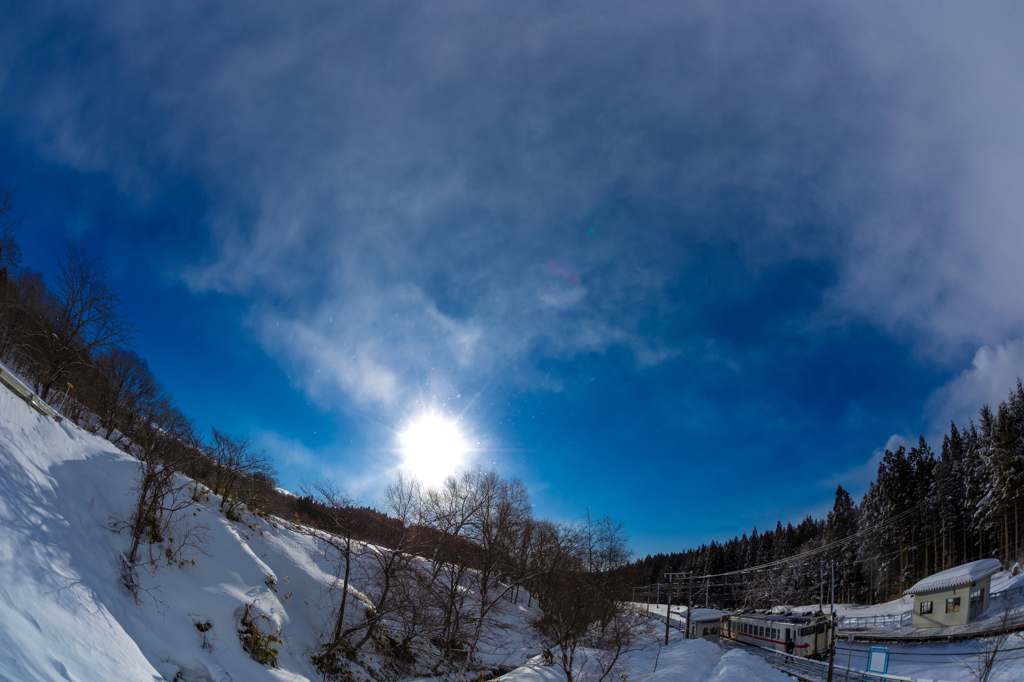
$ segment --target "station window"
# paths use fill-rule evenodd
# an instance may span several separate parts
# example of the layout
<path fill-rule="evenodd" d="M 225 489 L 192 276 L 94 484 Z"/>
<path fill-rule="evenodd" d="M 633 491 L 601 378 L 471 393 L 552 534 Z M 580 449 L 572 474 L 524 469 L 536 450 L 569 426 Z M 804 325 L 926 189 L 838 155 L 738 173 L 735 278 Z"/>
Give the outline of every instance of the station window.
<path fill-rule="evenodd" d="M 922 615 L 931 614 L 933 611 L 933 602 L 929 601 L 922 601 L 920 604 L 920 614 Z"/>
<path fill-rule="evenodd" d="M 946 601 L 946 613 L 956 613 L 960 612 L 960 607 L 961 597 L 955 597 L 953 598 L 948 598 Z"/>

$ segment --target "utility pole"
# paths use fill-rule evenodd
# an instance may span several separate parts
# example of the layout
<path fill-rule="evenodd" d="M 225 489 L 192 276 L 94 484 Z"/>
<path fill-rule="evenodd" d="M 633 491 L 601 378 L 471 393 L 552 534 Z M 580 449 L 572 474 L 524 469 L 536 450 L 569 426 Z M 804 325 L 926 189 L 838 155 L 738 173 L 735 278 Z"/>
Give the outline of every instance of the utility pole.
<path fill-rule="evenodd" d="M 821 559 L 819 559 L 819 583 L 820 587 L 819 594 L 819 611 L 823 611 L 823 596 L 824 586 L 823 565 Z"/>
<path fill-rule="evenodd" d="M 687 607 L 686 622 L 685 639 L 690 639 L 691 619 L 692 611 L 691 607 L 692 599 L 692 576 L 688 576 L 688 590 Z"/>
<path fill-rule="evenodd" d="M 834 559 L 831 566 L 831 577 L 830 592 L 832 595 L 830 607 L 830 614 L 828 638 L 830 642 L 829 658 L 827 682 L 833 682 L 834 663 L 836 643 L 836 628 L 834 606 Z"/>
<path fill-rule="evenodd" d="M 673 575 L 669 574 L 668 576 L 669 580 L 669 589 L 666 612 L 665 644 L 667 647 L 669 643 L 669 636 L 670 634 L 669 629 L 671 609 L 671 604 L 672 592 L 671 588 Z"/>

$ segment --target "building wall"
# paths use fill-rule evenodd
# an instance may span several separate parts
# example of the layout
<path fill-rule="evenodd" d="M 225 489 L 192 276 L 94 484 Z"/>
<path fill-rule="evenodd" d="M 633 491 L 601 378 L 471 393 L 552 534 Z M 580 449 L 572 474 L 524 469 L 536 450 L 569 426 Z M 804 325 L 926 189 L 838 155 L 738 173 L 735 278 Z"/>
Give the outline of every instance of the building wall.
<path fill-rule="evenodd" d="M 713 619 L 715 620 L 694 621 L 690 627 L 689 638 L 703 638 L 715 642 L 719 642 L 719 634 L 721 626 L 721 619 Z M 708 634 L 703 634 L 706 628 Z"/>
<path fill-rule="evenodd" d="M 966 586 L 943 591 L 914 595 L 914 604 L 913 627 L 920 628 L 927 628 L 963 625 L 969 622 L 971 592 L 983 589 L 983 603 L 978 615 L 988 610 L 991 577 L 988 577 Z M 960 597 L 960 611 L 951 613 L 946 612 L 947 599 Z M 932 614 L 921 615 L 921 606 L 922 602 L 932 602 Z"/>

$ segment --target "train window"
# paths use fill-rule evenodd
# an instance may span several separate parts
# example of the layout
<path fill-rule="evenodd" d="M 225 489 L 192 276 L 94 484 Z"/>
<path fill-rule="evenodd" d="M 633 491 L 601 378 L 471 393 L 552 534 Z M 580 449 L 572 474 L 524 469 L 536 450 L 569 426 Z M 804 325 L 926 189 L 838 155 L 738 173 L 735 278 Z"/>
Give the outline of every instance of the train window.
<path fill-rule="evenodd" d="M 816 630 L 817 634 L 823 634 L 825 631 L 825 624 L 823 623 L 818 623 L 816 627 Z"/>
<path fill-rule="evenodd" d="M 961 597 L 955 597 L 953 598 L 948 598 L 946 602 L 946 613 L 956 613 L 960 612 L 960 605 Z"/>
<path fill-rule="evenodd" d="M 759 637 L 764 637 L 765 635 L 765 627 L 763 626 L 759 626 Z"/>
<path fill-rule="evenodd" d="M 929 601 L 922 601 L 920 604 L 920 615 L 931 614 L 933 611 L 933 602 Z"/>

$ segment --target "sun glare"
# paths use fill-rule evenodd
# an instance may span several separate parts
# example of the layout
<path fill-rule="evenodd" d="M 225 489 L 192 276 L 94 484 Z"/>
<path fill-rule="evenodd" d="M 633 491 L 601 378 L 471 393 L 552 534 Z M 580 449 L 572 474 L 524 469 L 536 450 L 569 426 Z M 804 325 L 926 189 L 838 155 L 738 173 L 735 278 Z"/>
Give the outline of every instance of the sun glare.
<path fill-rule="evenodd" d="M 425 415 L 413 423 L 398 436 L 404 457 L 402 468 L 427 486 L 437 485 L 450 475 L 463 463 L 467 451 L 467 447 L 458 430 L 455 423 L 434 415 Z"/>

